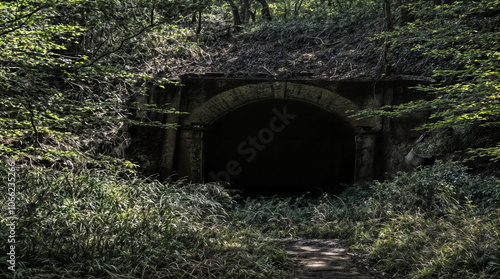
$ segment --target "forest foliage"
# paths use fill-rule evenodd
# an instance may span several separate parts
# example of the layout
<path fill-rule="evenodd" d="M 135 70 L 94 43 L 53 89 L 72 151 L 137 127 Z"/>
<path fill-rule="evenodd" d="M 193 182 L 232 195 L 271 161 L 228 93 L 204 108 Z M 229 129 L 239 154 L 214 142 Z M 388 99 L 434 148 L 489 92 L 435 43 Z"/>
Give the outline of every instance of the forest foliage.
<path fill-rule="evenodd" d="M 24 1 L 2 2 L 1 12 L 0 55 L 3 64 L 0 70 L 0 88 L 2 93 L 1 130 L 3 141 L 0 149 L 3 155 L 22 157 L 35 154 L 51 164 L 62 158 L 69 157 L 73 159 L 84 156 L 87 161 L 93 161 L 92 155 L 98 157 L 104 154 L 103 149 L 113 150 L 126 142 L 123 127 L 134 122 L 130 117 L 131 96 L 144 93 L 145 85 L 159 70 L 154 61 L 175 22 L 192 9 L 191 4 L 180 2 L 161 3 L 157 4 L 145 1 Z M 165 80 L 155 79 L 154 83 L 161 84 Z M 160 37 L 161 32 L 167 33 L 166 38 Z M 107 152 L 111 155 L 121 155 Z"/>
<path fill-rule="evenodd" d="M 181 113 L 167 108 L 138 106 L 135 97 L 146 93 L 147 88 L 173 82 L 169 78 L 182 74 L 179 70 L 198 61 L 212 61 L 215 52 L 231 53 L 229 47 L 251 40 L 264 43 L 271 38 L 282 38 L 287 52 L 303 47 L 320 51 L 323 56 L 334 56 L 348 34 L 358 47 L 346 43 L 342 53 L 352 58 L 340 71 L 347 71 L 367 59 L 375 60 L 372 79 L 378 80 L 399 74 L 423 75 L 437 81 L 416 88 L 435 97 L 366 113 L 396 117 L 423 111 L 432 113 L 426 129 L 480 125 L 494 128 L 499 126 L 500 104 L 500 1 L 318 0 L 262 0 L 258 1 L 186 0 L 151 1 L 139 0 L 20 0 L 0 2 L 0 156 L 4 162 L 15 162 L 17 185 L 17 272 L 12 274 L 6 267 L 6 254 L 0 255 L 2 266 L 0 274 L 14 278 L 86 277 L 91 278 L 276 278 L 284 275 L 289 266 L 284 253 L 273 239 L 283 237 L 343 237 L 366 256 L 365 261 L 386 274 L 416 278 L 491 278 L 500 274 L 499 212 L 499 180 L 469 175 L 466 169 L 453 163 L 441 163 L 413 174 L 403 174 L 393 182 L 351 187 L 340 197 L 327 196 L 315 201 L 299 198 L 265 198 L 236 203 L 232 193 L 218 186 L 163 182 L 143 177 L 125 152 L 130 143 L 129 126 L 150 125 L 163 128 L 173 127 L 138 117 L 140 109 L 164 113 Z M 500 147 L 499 143 L 475 149 L 477 155 L 499 160 Z M 2 195 L 0 239 L 7 239 L 6 196 Z M 0 175 L 7 178 L 8 166 L 3 162 Z M 306 70 L 313 67 L 302 61 Z"/>
<path fill-rule="evenodd" d="M 374 114 L 396 117 L 417 112 L 430 112 L 430 121 L 420 129 L 460 128 L 478 125 L 490 127 L 498 127 L 500 123 L 500 72 L 499 1 L 450 1 L 451 3 L 433 7 L 419 1 L 403 7 L 405 16 L 398 20 L 405 23 L 387 32 L 379 33 L 377 40 L 385 40 L 389 46 L 388 55 L 390 60 L 402 59 L 402 55 L 411 55 L 415 53 L 424 57 L 426 62 L 432 66 L 432 77 L 437 81 L 431 84 L 417 86 L 418 90 L 426 92 L 432 96 L 432 100 L 418 100 L 395 106 L 387 106 Z M 500 142 L 496 146 L 474 150 L 479 154 L 498 160 Z"/>
<path fill-rule="evenodd" d="M 378 114 L 389 116 L 399 116 L 415 112 L 430 111 L 432 120 L 422 128 L 459 127 L 474 125 L 498 126 L 499 93 L 498 1 L 366 1 L 319 0 L 275 1 L 141 1 L 137 0 L 119 1 L 31 1 L 1 2 L 0 56 L 3 62 L 0 72 L 2 135 L 6 136 L 0 149 L 3 155 L 32 154 L 53 138 L 60 150 L 69 153 L 48 155 L 50 161 L 85 149 L 96 156 L 107 151 L 117 150 L 128 143 L 125 134 L 126 126 L 139 123 L 133 117 L 134 105 L 130 103 L 134 95 L 143 94 L 149 84 L 167 84 L 169 78 L 180 74 L 179 69 L 200 60 L 212 61 L 217 52 L 235 51 L 218 45 L 241 44 L 246 32 L 256 32 L 254 39 L 284 41 L 283 37 L 297 36 L 297 40 L 286 40 L 284 54 L 291 51 L 309 40 L 320 42 L 320 48 L 314 47 L 319 56 L 342 56 L 334 51 L 341 45 L 343 34 L 356 33 L 355 40 L 369 38 L 371 42 L 359 41 L 366 47 L 344 50 L 343 55 L 352 56 L 348 66 L 328 65 L 342 72 L 352 71 L 354 62 L 373 67 L 372 78 L 376 79 L 402 74 L 424 75 L 436 79 L 436 83 L 418 86 L 420 90 L 435 96 L 432 101 L 422 100 L 382 109 Z M 305 53 L 300 55 L 278 55 L 279 59 L 300 61 L 304 72 L 312 70 L 302 58 L 314 55 Z M 498 159 L 498 147 L 488 146 L 477 150 L 479 155 L 490 155 Z M 224 41 L 219 38 L 242 29 L 242 34 Z M 233 26 L 234 6 L 239 13 L 239 26 Z M 269 20 L 285 22 L 283 24 L 268 24 Z M 264 7 L 268 7 L 271 18 L 264 14 Z M 253 64 L 248 56 L 242 64 Z M 291 64 L 287 62 L 281 66 L 285 71 Z M 376 59 L 376 65 L 362 63 Z M 78 135 L 86 135 L 87 141 L 80 140 Z M 75 141 L 84 148 L 73 148 Z M 163 126 L 157 122 L 143 125 Z M 223 55 L 224 62 L 232 59 Z M 122 138 L 121 143 L 112 139 Z M 265 68 L 271 73 L 277 70 Z M 421 66 L 412 70 L 414 64 Z M 175 111 L 163 110 L 167 114 Z M 50 143 L 43 150 L 48 151 Z"/>

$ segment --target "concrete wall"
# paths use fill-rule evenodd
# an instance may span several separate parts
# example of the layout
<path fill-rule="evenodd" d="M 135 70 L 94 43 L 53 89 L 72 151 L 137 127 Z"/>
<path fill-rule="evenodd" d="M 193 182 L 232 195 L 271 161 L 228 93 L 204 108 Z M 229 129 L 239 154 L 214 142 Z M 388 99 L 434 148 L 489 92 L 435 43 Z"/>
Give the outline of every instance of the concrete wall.
<path fill-rule="evenodd" d="M 193 182 L 203 182 L 204 176 L 204 133 L 209 126 L 225 115 L 251 103 L 269 100 L 294 100 L 310 104 L 341 119 L 351 127 L 355 134 L 356 148 L 354 181 L 358 183 L 381 179 L 403 169 L 402 162 L 408 148 L 419 135 L 410 129 L 421 123 L 424 116 L 420 115 L 398 120 L 391 120 L 378 117 L 359 119 L 350 116 L 363 109 L 378 108 L 384 105 L 402 102 L 418 97 L 406 88 L 413 83 L 400 81 L 383 82 L 361 81 L 320 81 L 316 80 L 300 81 L 256 80 L 230 79 L 202 76 L 186 76 L 181 80 L 182 86 L 169 86 L 164 89 L 154 88 L 150 90 L 150 95 L 137 101 L 144 103 L 154 103 L 161 107 L 166 104 L 188 114 L 173 114 L 167 115 L 151 114 L 147 116 L 151 119 L 180 125 L 178 129 L 163 130 L 152 128 L 134 128 L 134 137 L 137 146 L 151 146 L 143 151 L 153 163 L 147 171 L 152 173 L 157 172 L 164 178 L 175 174 L 176 178 L 184 177 Z"/>

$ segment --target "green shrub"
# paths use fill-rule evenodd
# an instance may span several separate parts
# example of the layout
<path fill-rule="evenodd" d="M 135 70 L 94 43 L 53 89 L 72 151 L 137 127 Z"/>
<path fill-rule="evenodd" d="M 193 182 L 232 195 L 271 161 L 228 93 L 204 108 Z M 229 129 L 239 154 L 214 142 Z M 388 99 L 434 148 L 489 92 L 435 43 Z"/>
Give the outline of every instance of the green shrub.
<path fill-rule="evenodd" d="M 236 203 L 226 189 L 214 184 L 199 185 L 180 183 L 164 183 L 130 174 L 114 175 L 110 170 L 67 172 L 19 166 L 18 173 L 16 245 L 18 258 L 16 273 L 11 273 L 4 267 L 1 275 L 36 278 L 73 277 L 100 278 L 124 277 L 131 278 L 275 278 L 284 275 L 289 266 L 286 256 L 274 239 L 291 237 L 342 238 L 365 257 L 368 263 L 387 274 L 407 278 L 493 278 L 500 275 L 500 227 L 499 184 L 497 180 L 469 174 L 466 168 L 454 162 L 438 162 L 433 166 L 418 169 L 412 173 L 404 173 L 393 181 L 363 185 L 349 186 L 340 196 L 326 195 L 316 198 L 296 197 L 259 197 Z M 0 238 L 7 238 L 6 213 L 2 212 Z M 3 166 L 1 172 L 4 177 L 7 170 Z M 0 256 L 5 265 L 6 257 Z"/>
<path fill-rule="evenodd" d="M 404 212 L 408 211 L 417 212 L 423 212 L 428 215 L 441 216 L 456 210 L 460 207 L 470 203 L 475 206 L 477 211 L 486 213 L 500 206 L 500 183 L 494 178 L 485 178 L 467 173 L 466 167 L 454 162 L 444 162 L 438 161 L 435 165 L 428 167 L 418 169 L 414 172 L 410 173 L 402 173 L 401 176 L 392 181 L 380 183 L 375 183 L 372 196 L 369 201 L 370 207 L 382 209 L 386 212 Z M 382 211 L 378 214 L 384 214 Z"/>
<path fill-rule="evenodd" d="M 500 275 L 499 241 L 500 231 L 499 221 L 500 207 L 499 199 L 500 187 L 499 180 L 492 178 L 486 178 L 468 173 L 466 168 L 455 162 L 437 162 L 435 165 L 418 169 L 411 173 L 403 173 L 393 181 L 373 184 L 371 197 L 367 198 L 362 206 L 352 210 L 347 219 L 356 220 L 356 231 L 350 238 L 354 247 L 366 254 L 369 262 L 388 274 L 398 277 L 413 278 L 495 278 Z M 358 217 L 360 211 L 365 217 L 364 221 Z"/>

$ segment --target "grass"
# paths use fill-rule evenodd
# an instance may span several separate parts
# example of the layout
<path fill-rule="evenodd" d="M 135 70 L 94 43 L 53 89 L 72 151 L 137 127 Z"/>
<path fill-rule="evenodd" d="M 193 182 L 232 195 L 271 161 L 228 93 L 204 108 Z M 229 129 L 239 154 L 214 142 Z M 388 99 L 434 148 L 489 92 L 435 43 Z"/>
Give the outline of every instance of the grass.
<path fill-rule="evenodd" d="M 420 169 L 413 173 L 403 174 L 393 181 L 364 186 L 352 186 L 339 197 L 326 195 L 316 200 L 306 200 L 299 198 L 273 198 L 249 200 L 236 211 L 237 219 L 242 219 L 266 233 L 270 233 L 275 237 L 285 237 L 296 236 L 320 238 L 342 238 L 348 241 L 353 249 L 364 255 L 365 262 L 388 275 L 400 278 L 497 278 L 500 274 L 500 182 L 496 179 L 470 175 L 462 165 L 451 162 L 439 162 L 434 166 Z"/>
<path fill-rule="evenodd" d="M 471 175 L 459 164 L 439 162 L 433 166 L 402 175 L 393 181 L 362 186 L 352 186 L 339 196 L 324 195 L 318 198 L 292 197 L 259 197 L 236 203 L 232 194 L 218 185 L 210 184 L 165 183 L 131 174 L 115 174 L 104 171 L 67 172 L 20 167 L 18 171 L 17 212 L 19 219 L 16 229 L 17 270 L 14 274 L 6 269 L 6 255 L 1 255 L 2 275 L 13 278 L 283 278 L 291 266 L 277 239 L 296 237 L 323 238 L 342 238 L 355 250 L 363 255 L 363 261 L 387 275 L 408 278 L 495 278 L 500 276 L 500 186 L 499 180 Z M 0 238 L 7 239 L 6 216 L 3 210 Z"/>
<path fill-rule="evenodd" d="M 131 175 L 127 177 L 119 177 L 103 172 L 66 173 L 48 170 L 38 170 L 18 169 L 17 213 L 19 220 L 16 227 L 16 261 L 17 271 L 13 273 L 6 269 L 6 255 L 1 256 L 3 276 L 18 278 L 73 278 L 77 277 L 94 278 L 275 278 L 281 276 L 285 258 L 271 240 L 254 233 L 250 233 L 244 228 L 237 230 L 229 224 L 224 206 L 232 203 L 232 199 L 224 189 L 215 185 L 197 185 L 178 183 L 164 183 Z M 2 213 L 2 223 L 1 239 L 7 239 L 6 215 Z"/>

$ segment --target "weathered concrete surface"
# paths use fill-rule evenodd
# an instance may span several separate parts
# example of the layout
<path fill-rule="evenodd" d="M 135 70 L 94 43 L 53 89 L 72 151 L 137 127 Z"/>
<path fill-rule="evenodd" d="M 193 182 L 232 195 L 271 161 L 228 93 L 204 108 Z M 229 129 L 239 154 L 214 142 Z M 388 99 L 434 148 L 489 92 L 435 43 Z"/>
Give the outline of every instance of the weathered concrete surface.
<path fill-rule="evenodd" d="M 158 173 L 164 178 L 174 175 L 178 178 L 184 177 L 191 181 L 200 182 L 206 180 L 204 140 L 204 134 L 210 130 L 211 125 L 227 115 L 249 104 L 277 100 L 292 100 L 309 104 L 315 109 L 327 112 L 349 127 L 354 134 L 353 140 L 356 146 L 354 162 L 353 182 L 359 183 L 383 178 L 401 169 L 410 144 L 418 138 L 419 134 L 410 130 L 423 121 L 421 115 L 404 119 L 393 120 L 377 117 L 358 119 L 351 116 L 363 109 L 379 108 L 385 105 L 398 103 L 421 97 L 413 94 L 408 88 L 414 82 L 394 81 L 377 82 L 367 81 L 336 81 L 306 80 L 294 81 L 229 79 L 201 76 L 187 76 L 179 80 L 184 86 L 169 86 L 164 89 L 152 88 L 149 95 L 138 102 L 155 104 L 162 108 L 167 105 L 189 114 L 173 115 L 163 115 L 152 113 L 147 115 L 148 119 L 180 125 L 177 130 L 172 129 L 164 130 L 152 128 L 135 128 L 133 135 L 137 146 L 141 147 L 151 163 L 146 170 L 151 173 Z"/>

